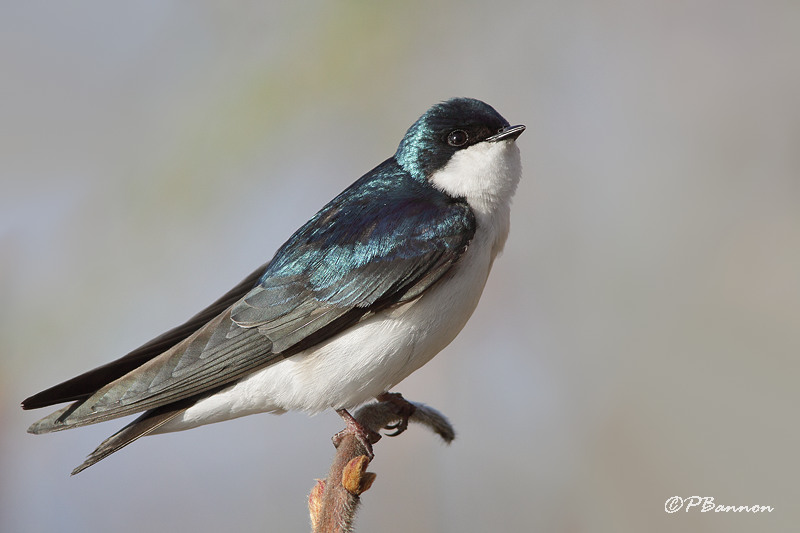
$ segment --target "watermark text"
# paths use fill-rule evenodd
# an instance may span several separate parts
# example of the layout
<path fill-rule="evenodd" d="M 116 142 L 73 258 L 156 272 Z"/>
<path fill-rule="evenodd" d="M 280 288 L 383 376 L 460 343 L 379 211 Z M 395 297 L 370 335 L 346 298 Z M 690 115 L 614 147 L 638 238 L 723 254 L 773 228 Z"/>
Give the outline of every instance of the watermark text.
<path fill-rule="evenodd" d="M 756 513 L 773 512 L 773 507 L 766 505 L 741 505 L 737 506 L 717 504 L 712 497 L 708 497 L 692 496 L 685 498 L 678 496 L 672 496 L 666 500 L 664 508 L 666 513 L 675 513 L 682 510 L 687 513 L 691 511 L 706 513 L 706 512 L 725 513 Z"/>

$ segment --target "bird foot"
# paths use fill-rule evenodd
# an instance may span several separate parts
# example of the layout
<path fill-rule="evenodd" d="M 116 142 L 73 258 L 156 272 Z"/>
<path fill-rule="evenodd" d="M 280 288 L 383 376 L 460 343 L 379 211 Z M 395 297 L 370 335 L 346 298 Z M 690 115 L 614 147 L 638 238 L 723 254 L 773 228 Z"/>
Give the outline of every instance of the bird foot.
<path fill-rule="evenodd" d="M 337 449 L 346 435 L 353 435 L 364 448 L 370 460 L 374 459 L 374 452 L 371 446 L 381 438 L 380 434 L 370 429 L 363 426 L 345 409 L 337 409 L 336 411 L 345 422 L 345 429 L 335 434 L 332 439 L 334 445 Z"/>
<path fill-rule="evenodd" d="M 377 396 L 377 400 L 391 405 L 393 409 L 400 419 L 397 423 L 385 426 L 386 430 L 396 430 L 391 433 L 387 433 L 387 436 L 397 436 L 404 432 L 408 427 L 409 419 L 416 412 L 416 407 L 410 402 L 404 399 L 400 393 L 385 392 Z"/>

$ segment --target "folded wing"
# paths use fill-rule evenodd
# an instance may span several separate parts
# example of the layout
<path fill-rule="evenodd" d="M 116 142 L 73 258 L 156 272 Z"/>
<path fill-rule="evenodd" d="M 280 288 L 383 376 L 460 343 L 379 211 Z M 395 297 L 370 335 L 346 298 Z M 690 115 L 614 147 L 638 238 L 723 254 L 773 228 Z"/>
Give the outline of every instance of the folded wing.
<path fill-rule="evenodd" d="M 452 199 L 415 182 L 394 164 L 394 173 L 380 172 L 381 180 L 368 174 L 331 202 L 284 244 L 249 291 L 192 333 L 144 363 L 31 426 L 29 432 L 42 433 L 95 423 L 208 395 L 257 370 L 330 338 L 365 317 L 388 307 L 414 299 L 439 280 L 463 254 L 475 232 L 475 218 L 466 203 Z M 398 187 L 397 180 L 412 180 Z"/>

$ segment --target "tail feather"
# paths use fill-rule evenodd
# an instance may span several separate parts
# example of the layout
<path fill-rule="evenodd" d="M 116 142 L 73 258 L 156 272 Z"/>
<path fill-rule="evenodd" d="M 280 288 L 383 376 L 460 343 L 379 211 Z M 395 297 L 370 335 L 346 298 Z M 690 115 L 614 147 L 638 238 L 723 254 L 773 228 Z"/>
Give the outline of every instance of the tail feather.
<path fill-rule="evenodd" d="M 195 399 L 188 399 L 148 411 L 101 443 L 92 453 L 87 456 L 86 460 L 72 471 L 70 475 L 75 475 L 138 439 L 151 433 L 180 414 L 195 403 Z"/>

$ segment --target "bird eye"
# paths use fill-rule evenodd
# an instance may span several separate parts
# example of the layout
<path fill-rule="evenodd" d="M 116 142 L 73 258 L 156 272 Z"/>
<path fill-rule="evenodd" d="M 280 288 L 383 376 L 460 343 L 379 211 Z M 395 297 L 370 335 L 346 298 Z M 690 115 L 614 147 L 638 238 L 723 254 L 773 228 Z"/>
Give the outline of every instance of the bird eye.
<path fill-rule="evenodd" d="M 467 142 L 469 138 L 467 132 L 460 130 L 455 130 L 450 132 L 447 138 L 448 144 L 452 146 L 462 146 Z"/>

